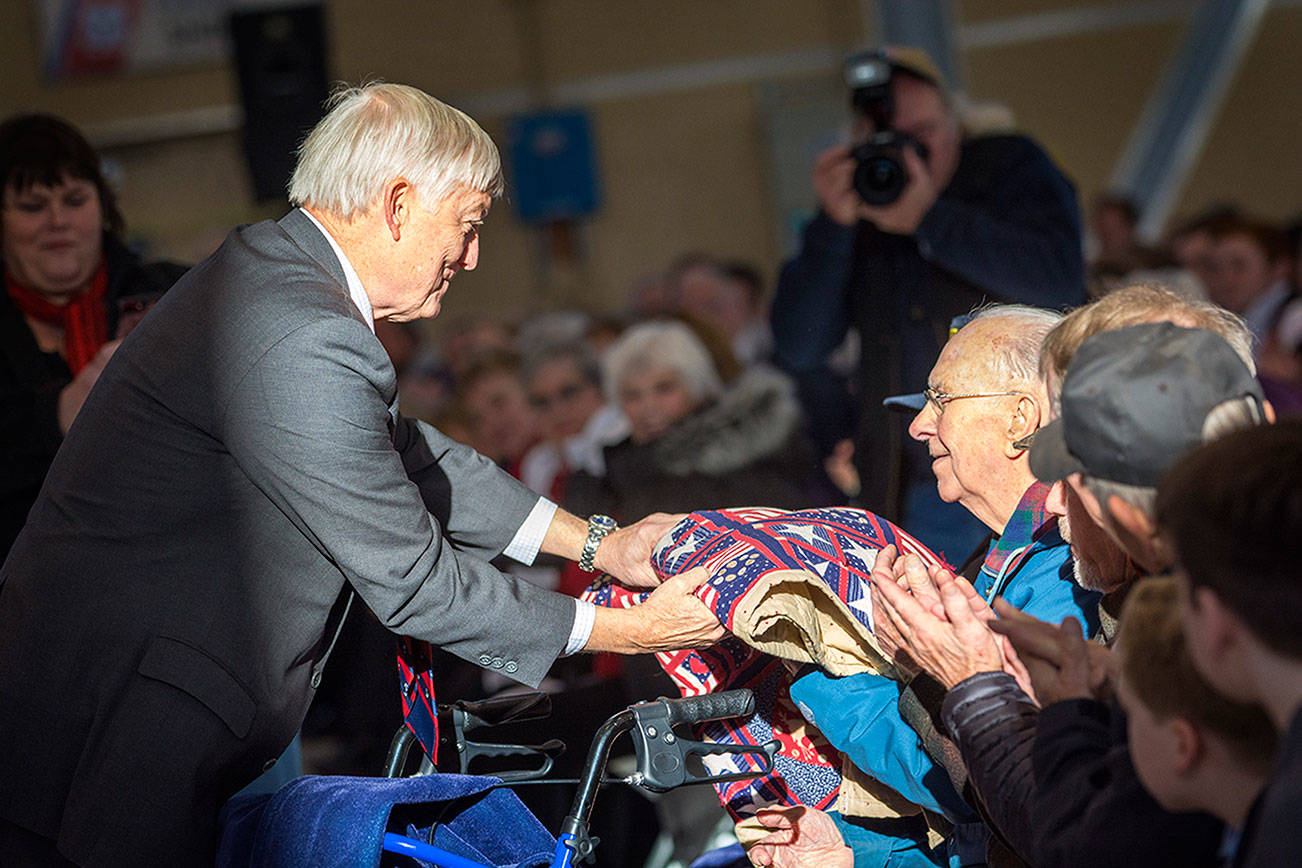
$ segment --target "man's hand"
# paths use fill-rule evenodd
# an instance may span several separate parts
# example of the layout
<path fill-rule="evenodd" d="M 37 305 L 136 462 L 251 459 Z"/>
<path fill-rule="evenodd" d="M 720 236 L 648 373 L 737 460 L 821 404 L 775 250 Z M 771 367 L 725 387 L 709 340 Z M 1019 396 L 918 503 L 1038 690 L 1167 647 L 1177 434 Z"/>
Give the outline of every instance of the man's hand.
<path fill-rule="evenodd" d="M 921 671 L 911 655 L 908 641 L 903 637 L 888 613 L 888 605 L 874 584 L 870 591 L 870 596 L 873 614 L 873 634 L 878 646 L 887 658 L 891 660 L 900 674 L 907 679 Z"/>
<path fill-rule="evenodd" d="M 894 203 L 884 206 L 871 206 L 860 201 L 858 216 L 871 222 L 884 232 L 900 235 L 912 235 L 938 197 L 940 192 L 928 166 L 912 147 L 903 147 L 901 151 L 903 163 L 909 178 L 899 197 Z"/>
<path fill-rule="evenodd" d="M 918 669 L 908 655 L 907 644 L 891 620 L 883 614 L 885 604 L 874 586 L 869 590 L 873 616 L 872 623 L 873 633 L 879 647 L 887 657 L 893 661 L 900 672 L 908 677 L 916 674 Z M 896 547 L 891 543 L 879 550 L 871 571 L 871 577 L 879 577 L 883 581 L 903 583 L 904 558 L 898 556 Z"/>
<path fill-rule="evenodd" d="M 660 578 L 651 567 L 650 560 L 652 551 L 661 538 L 675 525 L 684 518 L 683 514 L 672 515 L 661 513 L 654 513 L 634 524 L 611 533 L 600 542 L 594 561 L 597 571 L 609 574 L 626 586 L 634 588 L 653 588 L 660 583 Z"/>
<path fill-rule="evenodd" d="M 847 498 L 858 497 L 862 489 L 860 477 L 853 462 L 854 444 L 851 439 L 842 439 L 836 444 L 832 452 L 824 461 L 824 469 L 828 477 Z"/>
<path fill-rule="evenodd" d="M 978 672 L 1003 670 L 1004 662 L 997 638 L 973 612 L 968 597 L 951 576 L 938 585 L 923 569 L 922 576 L 928 578 L 942 609 L 938 613 L 893 580 L 887 580 L 876 572 L 872 577 L 874 588 L 882 605 L 881 610 L 874 608 L 874 624 L 888 618 L 905 642 L 904 649 L 913 660 L 948 689 Z M 910 585 L 923 585 L 923 580 L 916 568 L 909 580 Z"/>
<path fill-rule="evenodd" d="M 821 210 L 836 223 L 847 226 L 854 225 L 860 218 L 864 204 L 852 185 L 855 162 L 850 156 L 850 150 L 844 146 L 839 145 L 823 150 L 815 160 L 812 179 Z"/>
<path fill-rule="evenodd" d="M 807 805 L 781 808 L 761 808 L 755 816 L 760 824 L 774 831 L 751 846 L 748 855 L 752 863 L 763 868 L 853 868 L 854 860 L 852 851 L 845 843 L 833 820 L 823 812 Z"/>
<path fill-rule="evenodd" d="M 910 554 L 895 559 L 893 571 L 896 584 L 908 591 L 924 609 L 943 619 L 947 619 L 941 604 L 940 586 L 937 582 L 938 571 L 944 569 L 936 565 L 929 567 L 918 556 Z"/>
<path fill-rule="evenodd" d="M 665 580 L 640 604 L 627 609 L 597 607 L 592 631 L 585 649 L 592 652 L 609 651 L 617 653 L 634 654 L 708 647 L 723 637 L 726 631 L 714 613 L 693 593 L 710 575 L 702 566 Z"/>
<path fill-rule="evenodd" d="M 1067 699 L 1084 698 L 1106 701 L 1111 691 L 1112 660 L 1110 651 L 1100 643 L 1085 641 L 1079 622 L 1068 616 L 1059 627 L 1019 611 L 1001 599 L 994 603 L 999 619 L 991 624 L 992 629 L 1008 638 L 1028 672 L 1036 700 L 1044 706 Z"/>
<path fill-rule="evenodd" d="M 108 362 L 122 341 L 112 339 L 103 345 L 89 363 L 87 363 L 70 383 L 60 391 L 57 403 L 57 417 L 61 432 L 66 435 L 71 425 Z"/>

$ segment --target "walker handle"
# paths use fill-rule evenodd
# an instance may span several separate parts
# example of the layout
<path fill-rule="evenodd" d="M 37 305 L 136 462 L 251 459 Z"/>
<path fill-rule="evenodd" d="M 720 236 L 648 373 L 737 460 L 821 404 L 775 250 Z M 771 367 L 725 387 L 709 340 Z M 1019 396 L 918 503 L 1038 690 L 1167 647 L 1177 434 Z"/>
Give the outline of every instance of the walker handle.
<path fill-rule="evenodd" d="M 671 725 L 682 723 L 696 723 L 735 717 L 749 716 L 754 710 L 754 696 L 750 690 L 742 688 L 716 693 L 673 699 L 662 698 L 657 701 L 666 705 L 668 709 L 668 717 Z"/>

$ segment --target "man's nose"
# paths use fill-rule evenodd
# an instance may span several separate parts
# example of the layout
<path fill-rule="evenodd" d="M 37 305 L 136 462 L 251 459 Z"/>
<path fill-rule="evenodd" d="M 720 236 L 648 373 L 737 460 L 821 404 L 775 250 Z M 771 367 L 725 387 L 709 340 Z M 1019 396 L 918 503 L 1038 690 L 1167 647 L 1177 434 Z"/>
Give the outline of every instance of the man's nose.
<path fill-rule="evenodd" d="M 479 236 L 477 230 L 469 244 L 462 261 L 462 269 L 467 271 L 472 270 L 476 267 L 479 254 Z"/>
<path fill-rule="evenodd" d="M 935 434 L 935 426 L 936 416 L 930 402 L 927 402 L 915 416 L 908 427 L 908 433 L 914 440 L 924 441 Z"/>
<path fill-rule="evenodd" d="M 1044 507 L 1049 514 L 1062 517 L 1067 515 L 1066 498 L 1065 490 L 1067 485 L 1062 479 L 1052 484 L 1046 497 Z"/>

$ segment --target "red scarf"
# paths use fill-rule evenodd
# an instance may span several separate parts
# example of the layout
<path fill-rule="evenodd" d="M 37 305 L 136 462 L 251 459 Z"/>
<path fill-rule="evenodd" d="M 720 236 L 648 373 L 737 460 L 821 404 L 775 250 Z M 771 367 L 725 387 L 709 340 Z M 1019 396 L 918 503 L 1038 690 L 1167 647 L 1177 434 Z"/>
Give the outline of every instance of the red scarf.
<path fill-rule="evenodd" d="M 21 284 L 11 275 L 6 275 L 6 291 L 14 304 L 25 316 L 62 328 L 64 334 L 65 358 L 74 376 L 91 361 L 107 340 L 107 318 L 104 302 L 108 282 L 106 264 L 102 260 L 92 279 L 89 289 L 64 306 L 54 305 L 37 292 Z"/>

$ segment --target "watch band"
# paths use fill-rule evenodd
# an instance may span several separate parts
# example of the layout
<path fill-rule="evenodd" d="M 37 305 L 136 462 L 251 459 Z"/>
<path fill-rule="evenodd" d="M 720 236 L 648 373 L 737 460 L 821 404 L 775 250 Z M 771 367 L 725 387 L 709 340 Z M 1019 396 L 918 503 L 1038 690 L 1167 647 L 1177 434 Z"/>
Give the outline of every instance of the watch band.
<path fill-rule="evenodd" d="M 588 533 L 578 563 L 581 570 L 588 572 L 595 572 L 595 555 L 602 539 L 618 528 L 617 523 L 610 516 L 595 514 L 588 518 Z"/>

